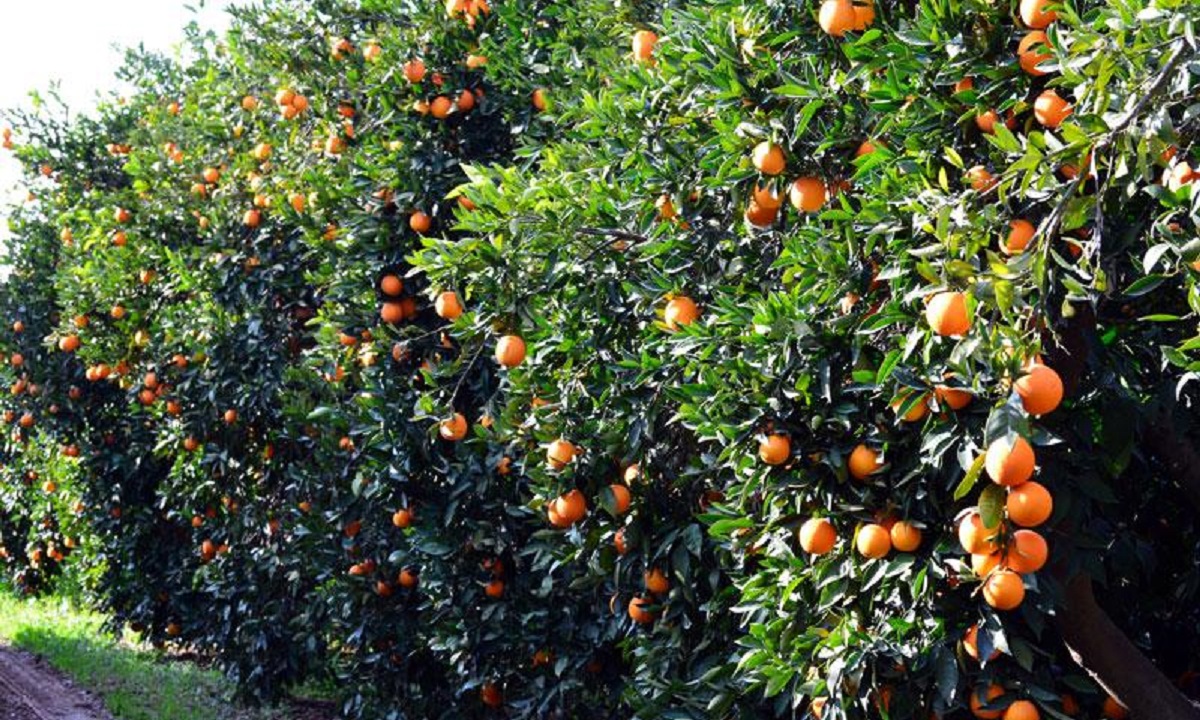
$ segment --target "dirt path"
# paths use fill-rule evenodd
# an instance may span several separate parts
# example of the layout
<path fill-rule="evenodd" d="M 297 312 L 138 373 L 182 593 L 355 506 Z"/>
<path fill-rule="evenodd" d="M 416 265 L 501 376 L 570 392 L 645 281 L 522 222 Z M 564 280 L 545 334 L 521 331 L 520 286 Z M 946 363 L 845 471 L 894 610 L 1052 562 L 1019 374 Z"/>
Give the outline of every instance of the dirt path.
<path fill-rule="evenodd" d="M 78 688 L 43 660 L 28 653 L 0 646 L 0 720 L 112 720 L 100 701 Z"/>

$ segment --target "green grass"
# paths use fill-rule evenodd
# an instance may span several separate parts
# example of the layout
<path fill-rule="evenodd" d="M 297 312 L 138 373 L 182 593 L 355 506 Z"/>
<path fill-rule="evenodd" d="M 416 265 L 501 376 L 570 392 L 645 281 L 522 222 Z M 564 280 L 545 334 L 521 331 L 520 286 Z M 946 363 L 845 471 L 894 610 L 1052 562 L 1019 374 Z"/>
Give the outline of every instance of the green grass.
<path fill-rule="evenodd" d="M 102 629 L 104 617 L 75 607 L 65 600 L 51 598 L 25 600 L 17 599 L 0 589 L 0 642 L 40 655 L 79 685 L 98 694 L 114 717 L 120 720 L 173 720 L 179 718 L 202 720 L 283 720 L 297 715 L 291 708 L 253 709 L 238 706 L 229 701 L 232 687 L 221 674 L 189 662 L 169 661 L 153 650 L 121 642 Z"/>

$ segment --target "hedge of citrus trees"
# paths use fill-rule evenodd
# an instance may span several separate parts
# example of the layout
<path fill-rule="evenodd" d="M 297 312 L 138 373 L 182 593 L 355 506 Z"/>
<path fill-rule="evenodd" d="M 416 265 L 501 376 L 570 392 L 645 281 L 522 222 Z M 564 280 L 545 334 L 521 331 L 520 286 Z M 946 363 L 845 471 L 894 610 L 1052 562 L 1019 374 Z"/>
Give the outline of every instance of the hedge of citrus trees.
<path fill-rule="evenodd" d="M 0 564 L 24 593 L 81 584 L 125 630 L 215 656 L 249 700 L 273 701 L 309 678 L 336 680 L 347 717 L 761 718 L 1196 718 L 1200 664 L 1200 375 L 1200 200 L 1198 6 L 1187 0 L 730 2 L 270 0 L 238 11 L 227 37 L 192 30 L 179 58 L 132 52 L 121 75 L 133 88 L 82 118 L 48 105 L 10 113 L 2 140 L 26 168 L 29 200 L 13 211 L 1 297 L 5 438 L 0 486 Z"/>

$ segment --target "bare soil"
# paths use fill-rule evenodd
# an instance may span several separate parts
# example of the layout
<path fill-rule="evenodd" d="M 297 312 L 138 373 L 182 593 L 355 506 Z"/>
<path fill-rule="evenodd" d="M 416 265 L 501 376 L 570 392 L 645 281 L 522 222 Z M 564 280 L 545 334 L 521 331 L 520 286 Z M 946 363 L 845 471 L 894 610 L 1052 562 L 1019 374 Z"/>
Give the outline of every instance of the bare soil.
<path fill-rule="evenodd" d="M 0 645 L 0 720 L 113 720 L 97 698 L 79 688 L 43 660 L 31 654 Z"/>

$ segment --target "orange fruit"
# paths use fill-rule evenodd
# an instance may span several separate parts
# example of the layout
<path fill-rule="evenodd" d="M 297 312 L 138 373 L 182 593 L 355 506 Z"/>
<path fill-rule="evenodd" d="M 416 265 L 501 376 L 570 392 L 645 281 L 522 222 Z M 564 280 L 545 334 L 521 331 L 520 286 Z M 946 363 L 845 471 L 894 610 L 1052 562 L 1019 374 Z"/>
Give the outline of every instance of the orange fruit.
<path fill-rule="evenodd" d="M 419 579 L 417 572 L 413 569 L 405 568 L 399 573 L 397 581 L 400 586 L 407 589 L 411 589 L 417 586 Z"/>
<path fill-rule="evenodd" d="M 999 527 L 988 528 L 984 526 L 982 517 L 979 512 L 974 512 L 961 519 L 958 529 L 958 537 L 961 545 L 966 552 L 974 554 L 987 554 L 997 552 L 999 547 L 993 537 L 999 530 Z"/>
<path fill-rule="evenodd" d="M 255 228 L 259 226 L 261 222 L 261 214 L 259 210 L 255 209 L 247 210 L 243 217 L 243 224 L 251 228 Z"/>
<path fill-rule="evenodd" d="M 1077 715 L 1081 710 L 1077 700 L 1070 693 L 1064 693 L 1061 697 L 1062 713 L 1069 715 Z"/>
<path fill-rule="evenodd" d="M 831 551 L 836 543 L 837 537 L 836 529 L 827 518 L 809 518 L 801 527 L 798 532 L 799 541 L 802 548 L 805 552 L 815 555 L 822 555 Z"/>
<path fill-rule="evenodd" d="M 446 291 L 439 294 L 435 302 L 435 310 L 438 316 L 444 319 L 453 321 L 462 315 L 463 309 L 460 301 L 455 291 Z"/>
<path fill-rule="evenodd" d="M 760 228 L 765 227 L 773 223 L 778 216 L 778 207 L 770 208 L 761 206 L 756 202 L 752 201 L 748 204 L 745 214 L 745 219 L 754 226 Z"/>
<path fill-rule="evenodd" d="M 1053 509 L 1053 500 L 1049 491 L 1040 483 L 1033 481 L 1029 481 L 1009 490 L 1006 502 L 1006 508 L 1008 517 L 1011 522 L 1022 527 L 1035 527 L 1045 522 L 1051 516 Z"/>
<path fill-rule="evenodd" d="M 1035 235 L 1036 229 L 1034 225 L 1025 219 L 1017 219 L 1010 222 L 1010 229 L 1007 238 L 1001 246 L 1001 251 L 1008 255 L 1018 254 L 1023 252 Z"/>
<path fill-rule="evenodd" d="M 532 93 L 531 102 L 536 111 L 543 112 L 547 109 L 548 105 L 546 90 L 542 88 L 538 88 Z"/>
<path fill-rule="evenodd" d="M 978 625 L 973 625 L 967 629 L 964 635 L 963 640 L 964 649 L 969 656 L 976 660 L 979 660 L 978 635 Z M 994 660 L 1000 655 L 999 650 L 993 649 L 988 658 L 989 661 Z"/>
<path fill-rule="evenodd" d="M 825 0 L 820 6 L 818 20 L 821 29 L 828 34 L 835 37 L 842 37 L 846 32 L 855 29 L 857 18 L 854 6 L 850 0 Z"/>
<path fill-rule="evenodd" d="M 879 461 L 878 452 L 863 444 L 858 444 L 848 457 L 848 470 L 851 476 L 860 481 L 864 481 L 871 477 L 882 465 Z"/>
<path fill-rule="evenodd" d="M 426 64 L 420 59 L 414 58 L 406 62 L 403 66 L 403 73 L 405 78 L 411 83 L 419 83 L 426 77 Z"/>
<path fill-rule="evenodd" d="M 223 415 L 223 419 L 225 423 L 231 425 L 236 423 L 238 419 L 238 414 L 237 410 L 233 409 L 227 409 Z"/>
<path fill-rule="evenodd" d="M 985 468 L 990 478 L 998 484 L 1008 486 L 1017 486 L 1029 480 L 1033 474 L 1036 460 L 1033 449 L 1023 437 L 1017 435 L 1011 440 L 1007 437 L 996 438 L 988 447 L 985 460 Z"/>
<path fill-rule="evenodd" d="M 929 301 L 925 309 L 926 319 L 931 329 L 936 333 L 943 336 L 963 335 L 971 328 L 971 321 L 968 313 L 965 294 L 955 291 L 946 291 L 935 294 Z"/>
<path fill-rule="evenodd" d="M 892 545 L 888 530 L 879 524 L 868 524 L 860 528 L 856 540 L 856 547 L 861 555 L 869 559 L 877 559 L 885 557 L 891 551 Z"/>
<path fill-rule="evenodd" d="M 1003 720 L 1040 720 L 1040 713 L 1032 701 L 1024 700 L 1016 700 L 1010 704 L 1003 714 Z"/>
<path fill-rule="evenodd" d="M 1048 557 L 1048 546 L 1044 538 L 1038 533 L 1032 530 L 1023 529 L 1015 532 L 1010 539 L 1005 558 L 1008 568 L 1018 573 L 1024 574 L 1037 572 L 1044 566 Z"/>
<path fill-rule="evenodd" d="M 813 213 L 819 211 L 825 203 L 827 198 L 827 190 L 825 185 L 820 179 L 812 177 L 803 177 L 794 181 L 791 186 L 789 192 L 790 201 L 797 210 L 804 213 Z"/>
<path fill-rule="evenodd" d="M 495 352 L 495 358 L 500 365 L 507 368 L 512 368 L 521 364 L 526 356 L 526 344 L 520 336 L 514 335 L 506 335 L 499 340 Z"/>
<path fill-rule="evenodd" d="M 769 183 L 766 185 L 756 184 L 752 197 L 754 203 L 764 210 L 776 211 L 781 206 L 784 200 L 783 195 L 777 191 L 773 185 Z M 774 217 L 774 213 L 772 213 L 772 220 Z"/>
<path fill-rule="evenodd" d="M 669 591 L 670 583 L 665 574 L 658 568 L 654 568 L 644 573 L 644 582 L 646 590 L 655 595 L 664 595 Z"/>
<path fill-rule="evenodd" d="M 380 282 L 380 288 L 383 294 L 390 296 L 397 296 L 401 294 L 404 286 L 402 280 L 396 275 L 390 274 L 384 276 Z"/>
<path fill-rule="evenodd" d="M 987 553 L 989 554 L 977 553 L 971 555 L 971 563 L 972 569 L 975 575 L 980 578 L 984 578 L 1001 564 L 1001 556 L 999 552 Z"/>
<path fill-rule="evenodd" d="M 990 134 L 994 133 L 995 124 L 1000 121 L 1000 117 L 995 110 L 988 110 L 976 115 L 975 122 L 980 131 L 986 134 Z"/>
<path fill-rule="evenodd" d="M 406 316 L 403 305 L 398 302 L 386 302 L 381 305 L 380 314 L 381 319 L 384 323 L 395 324 L 402 322 Z"/>
<path fill-rule="evenodd" d="M 764 141 L 755 146 L 752 152 L 752 162 L 756 169 L 764 174 L 773 176 L 781 173 L 785 169 L 786 163 L 783 151 L 777 144 Z M 848 5 L 850 0 L 840 0 Z"/>
<path fill-rule="evenodd" d="M 451 418 L 441 421 L 439 428 L 439 433 L 442 438 L 451 441 L 458 441 L 462 439 L 466 436 L 468 428 L 468 424 L 464 414 L 456 412 Z"/>
<path fill-rule="evenodd" d="M 614 548 L 619 555 L 623 556 L 628 552 L 628 548 L 625 529 L 621 528 L 614 534 L 613 539 Z"/>
<path fill-rule="evenodd" d="M 259 101 L 254 95 L 247 95 L 242 98 L 241 105 L 242 109 L 246 111 L 255 111 L 259 106 Z"/>
<path fill-rule="evenodd" d="M 498 599 L 502 597 L 504 593 L 505 585 L 504 581 L 497 579 L 492 579 L 485 587 L 485 593 L 489 598 Z"/>
<path fill-rule="evenodd" d="M 971 392 L 965 389 L 943 385 L 939 385 L 934 388 L 935 397 L 940 405 L 947 407 L 952 410 L 959 410 L 968 406 L 973 401 L 973 396 Z"/>
<path fill-rule="evenodd" d="M 495 683 L 488 681 L 482 686 L 480 692 L 480 698 L 482 703 L 489 707 L 495 708 L 500 707 L 503 703 L 503 694 Z"/>
<path fill-rule="evenodd" d="M 821 720 L 824 709 L 828 701 L 828 698 L 824 696 L 814 697 L 809 708 L 813 716 L 817 720 Z"/>
<path fill-rule="evenodd" d="M 1019 10 L 1020 18 L 1025 25 L 1034 29 L 1044 29 L 1058 17 L 1055 11 L 1046 9 L 1054 0 L 1021 0 Z"/>
<path fill-rule="evenodd" d="M 1026 373 L 1014 383 L 1014 389 L 1021 399 L 1024 409 L 1032 415 L 1044 415 L 1053 411 L 1060 405 L 1064 392 L 1064 387 L 1060 376 L 1056 371 L 1041 363 L 1034 363 L 1026 368 Z"/>
<path fill-rule="evenodd" d="M 904 422 L 917 422 L 925 418 L 929 411 L 928 398 L 927 394 L 921 393 L 922 397 L 913 405 L 904 414 L 901 418 Z M 899 414 L 900 410 L 912 395 L 918 391 L 909 388 L 902 390 L 890 404 L 893 411 Z"/>
<path fill-rule="evenodd" d="M 651 61 L 659 37 L 654 32 L 647 30 L 640 30 L 635 32 L 632 38 L 632 51 L 635 59 L 642 62 Z"/>
<path fill-rule="evenodd" d="M 393 513 L 392 520 L 394 526 L 402 529 L 410 527 L 413 518 L 413 514 L 411 510 L 407 508 L 402 508 Z"/>
<path fill-rule="evenodd" d="M 1034 115 L 1038 122 L 1045 127 L 1053 129 L 1058 127 L 1073 111 L 1073 107 L 1053 90 L 1046 90 L 1041 93 L 1034 102 Z"/>
<path fill-rule="evenodd" d="M 760 443 L 759 452 L 760 459 L 765 463 L 773 466 L 782 464 L 788 460 L 791 454 L 790 438 L 786 435 L 777 433 L 769 435 Z"/>
<path fill-rule="evenodd" d="M 993 572 L 983 583 L 983 596 L 988 605 L 999 610 L 1011 610 L 1017 607 L 1023 602 L 1025 591 L 1021 576 L 1012 570 L 1000 569 Z"/>
<path fill-rule="evenodd" d="M 653 603 L 644 597 L 636 596 L 630 600 L 628 607 L 628 613 L 631 619 L 636 623 L 644 625 L 652 623 L 655 619 L 657 614 L 648 609 Z"/>
<path fill-rule="evenodd" d="M 423 234 L 429 231 L 432 224 L 432 220 L 430 216 L 424 212 L 419 210 L 412 213 L 409 219 L 409 225 L 412 230 L 419 234 Z"/>
<path fill-rule="evenodd" d="M 889 533 L 891 544 L 898 552 L 912 552 L 919 548 L 922 541 L 922 531 L 912 523 L 907 521 L 899 521 L 892 525 Z"/>
<path fill-rule="evenodd" d="M 953 93 L 956 94 L 968 91 L 974 89 L 974 83 L 973 78 L 968 76 L 957 81 L 953 87 Z"/>
<path fill-rule="evenodd" d="M 873 23 L 876 15 L 874 5 L 872 0 L 866 0 L 865 2 L 854 4 L 855 21 L 852 30 L 859 32 L 863 31 Z"/>
<path fill-rule="evenodd" d="M 446 95 L 437 95 L 429 105 L 431 115 L 438 119 L 444 119 L 449 115 L 453 108 L 453 103 Z"/>
<path fill-rule="evenodd" d="M 970 710 L 975 717 L 984 720 L 996 720 L 1000 718 L 1003 711 L 999 709 L 993 710 L 983 708 L 1004 694 L 1004 689 L 997 684 L 992 684 L 985 688 L 977 688 L 970 693 L 969 704 Z"/>
<path fill-rule="evenodd" d="M 1038 68 L 1040 63 L 1053 57 L 1052 53 L 1037 50 L 1050 47 L 1048 37 L 1043 30 L 1033 30 L 1025 35 L 1018 44 L 1017 50 L 1019 63 L 1024 72 L 1035 77 L 1047 74 L 1047 72 Z"/>
<path fill-rule="evenodd" d="M 560 438 L 550 443 L 547 449 L 547 460 L 549 465 L 555 469 L 562 469 L 573 460 L 577 452 L 577 448 L 569 441 Z"/>
<path fill-rule="evenodd" d="M 991 189 L 997 184 L 997 180 L 993 176 L 987 169 L 980 165 L 976 165 L 967 170 L 967 179 L 970 185 L 976 192 L 983 193 Z"/>
<path fill-rule="evenodd" d="M 1110 695 L 1105 698 L 1102 707 L 1102 713 L 1103 717 L 1113 720 L 1123 720 L 1128 717 L 1128 710 L 1122 705 L 1115 698 Z"/>
<path fill-rule="evenodd" d="M 61 351 L 69 353 L 73 352 L 79 348 L 81 344 L 79 337 L 73 334 L 65 336 L 58 341 L 58 346 Z"/>
<path fill-rule="evenodd" d="M 619 516 L 627 512 L 631 504 L 631 494 L 627 486 L 612 483 L 609 487 L 613 497 L 614 513 Z"/>
<path fill-rule="evenodd" d="M 686 296 L 676 296 L 669 301 L 664 312 L 664 321 L 670 330 L 677 330 L 679 326 L 692 324 L 700 316 L 700 310 L 694 301 Z"/>

